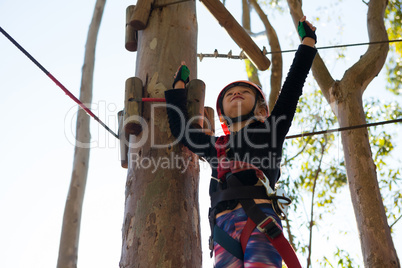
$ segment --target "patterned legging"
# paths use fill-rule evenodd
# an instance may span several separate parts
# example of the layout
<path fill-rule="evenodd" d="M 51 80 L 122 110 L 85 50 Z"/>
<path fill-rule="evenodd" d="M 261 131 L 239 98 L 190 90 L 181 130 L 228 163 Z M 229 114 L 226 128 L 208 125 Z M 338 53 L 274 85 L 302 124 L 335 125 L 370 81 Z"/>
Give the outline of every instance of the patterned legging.
<path fill-rule="evenodd" d="M 214 244 L 215 264 L 214 268 L 266 268 L 270 267 L 275 268 L 282 268 L 282 258 L 264 234 L 262 233 L 256 228 L 251 235 L 246 248 L 243 261 L 237 258 L 227 251 L 216 242 Z M 240 236 L 247 220 L 247 216 L 242 208 L 240 208 L 217 218 L 216 224 L 231 236 L 238 241 L 240 241 Z M 263 212 L 275 218 L 280 225 L 281 223 L 279 219 L 273 210 L 271 205 L 267 204 L 261 204 L 259 206 Z"/>

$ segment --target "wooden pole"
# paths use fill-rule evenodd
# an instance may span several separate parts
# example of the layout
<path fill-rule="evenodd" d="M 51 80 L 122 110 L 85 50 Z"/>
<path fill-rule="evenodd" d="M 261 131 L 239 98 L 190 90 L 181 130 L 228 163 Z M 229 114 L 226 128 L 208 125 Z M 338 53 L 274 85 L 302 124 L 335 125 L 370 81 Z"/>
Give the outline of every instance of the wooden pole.
<path fill-rule="evenodd" d="M 122 231 L 122 250 L 120 264 L 120 268 L 145 267 L 187 267 L 198 268 L 202 267 L 202 261 L 198 190 L 199 180 L 199 159 L 185 147 L 176 141 L 170 131 L 165 103 L 143 102 L 142 117 L 145 121 L 142 131 L 138 136 L 130 135 L 129 162 L 127 173 L 124 219 Z M 174 73 L 184 60 L 191 71 L 191 77 L 197 77 L 197 26 L 195 1 L 187 1 L 159 8 L 153 9 L 146 28 L 138 33 L 138 50 L 136 60 L 135 76 L 144 82 L 144 98 L 164 98 L 164 91 L 171 87 Z M 167 2 L 155 0 L 155 5 L 162 5 Z"/>
<path fill-rule="evenodd" d="M 133 12 L 134 14 L 135 5 L 131 5 L 126 8 L 126 23 L 125 42 L 125 48 L 129 51 L 133 52 L 137 51 L 138 36 L 138 32 L 130 23 Z"/>
<path fill-rule="evenodd" d="M 118 131 L 120 146 L 120 152 L 121 166 L 124 168 L 128 168 L 128 147 L 129 135 L 125 132 L 124 127 L 124 110 L 118 112 L 118 119 L 119 131 Z"/>
<path fill-rule="evenodd" d="M 187 86 L 187 107 L 189 119 L 191 124 L 195 127 L 201 129 L 203 128 L 204 106 L 205 92 L 205 84 L 202 80 L 194 79 L 189 82 Z"/>
<path fill-rule="evenodd" d="M 141 123 L 142 116 L 142 112 L 143 102 L 138 100 L 141 100 L 143 95 L 143 84 L 140 78 L 135 77 L 131 77 L 126 80 L 125 89 L 125 98 L 124 129 L 127 134 L 139 135 L 142 130 L 142 121 Z"/>
<path fill-rule="evenodd" d="M 228 33 L 236 43 L 244 52 L 246 55 L 259 70 L 267 70 L 270 65 L 270 60 L 266 57 L 244 29 L 235 19 L 231 14 L 219 0 L 202 0 L 202 2 L 212 14 L 218 21 L 221 26 L 225 28 Z"/>
<path fill-rule="evenodd" d="M 214 111 L 214 109 L 210 107 L 204 107 L 204 115 L 203 128 L 204 132 L 210 135 L 214 135 L 215 131 Z"/>
<path fill-rule="evenodd" d="M 130 21 L 130 25 L 136 30 L 144 30 L 147 26 L 149 18 L 151 12 L 151 8 L 154 1 L 152 0 L 138 0 L 136 4 L 135 8 Z"/>

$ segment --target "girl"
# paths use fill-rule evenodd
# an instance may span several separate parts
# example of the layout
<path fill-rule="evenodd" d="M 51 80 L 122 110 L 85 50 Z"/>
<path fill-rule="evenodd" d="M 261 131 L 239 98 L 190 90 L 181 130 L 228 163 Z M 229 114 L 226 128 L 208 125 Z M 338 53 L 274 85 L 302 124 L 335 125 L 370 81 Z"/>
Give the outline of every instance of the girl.
<path fill-rule="evenodd" d="M 236 81 L 223 88 L 217 99 L 217 111 L 226 135 L 219 137 L 210 136 L 187 125 L 186 94 L 185 85 L 188 81 L 189 71 L 185 65 L 181 66 L 176 74 L 173 89 L 165 92 L 166 101 L 179 109 L 167 109 L 171 132 L 176 137 L 181 137 L 180 142 L 210 163 L 212 170 L 212 178 L 210 186 L 211 205 L 210 212 L 210 221 L 213 235 L 210 244 L 215 256 L 215 267 L 282 267 L 282 257 L 289 267 L 301 267 L 293 250 L 287 243 L 284 247 L 280 218 L 285 216 L 278 198 L 272 190 L 280 176 L 280 165 L 283 143 L 291 124 L 302 89 L 316 53 L 315 45 L 316 41 L 315 28 L 304 17 L 300 20 L 298 30 L 303 42 L 298 49 L 271 115 L 261 88 L 256 84 L 246 81 Z"/>

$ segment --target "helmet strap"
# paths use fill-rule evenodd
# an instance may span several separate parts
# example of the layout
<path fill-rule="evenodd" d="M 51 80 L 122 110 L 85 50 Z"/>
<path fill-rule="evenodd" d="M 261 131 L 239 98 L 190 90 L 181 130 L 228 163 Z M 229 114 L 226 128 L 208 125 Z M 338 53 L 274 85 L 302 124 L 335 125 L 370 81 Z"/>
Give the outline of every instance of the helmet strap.
<path fill-rule="evenodd" d="M 225 119 L 228 124 L 229 125 L 230 125 L 229 122 L 232 123 L 234 123 L 246 121 L 252 119 L 254 116 L 255 118 L 255 109 L 257 105 L 258 99 L 256 98 L 254 105 L 254 106 L 251 111 L 247 114 L 245 115 L 241 115 L 237 117 L 229 117 L 223 114 L 224 119 Z"/>

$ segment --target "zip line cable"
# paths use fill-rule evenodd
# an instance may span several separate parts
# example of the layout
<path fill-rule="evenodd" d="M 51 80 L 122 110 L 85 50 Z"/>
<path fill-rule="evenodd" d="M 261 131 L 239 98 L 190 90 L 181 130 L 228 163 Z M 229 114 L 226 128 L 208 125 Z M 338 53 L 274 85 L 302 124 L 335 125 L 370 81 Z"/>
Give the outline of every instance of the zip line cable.
<path fill-rule="evenodd" d="M 114 132 L 104 123 L 86 106 L 78 99 L 63 85 L 48 71 L 15 40 L 0 26 L 0 32 L 8 39 L 24 54 L 40 69 L 58 86 L 90 116 L 92 117 L 102 126 L 115 137 L 119 140 L 119 136 Z M 366 127 L 402 122 L 402 118 L 398 119 L 378 122 L 346 127 L 339 128 L 315 132 L 308 132 L 295 135 L 288 136 L 284 139 L 290 139 L 294 138 L 311 136 L 315 135 L 324 134 L 335 132 L 339 132 L 349 130 Z M 332 46 L 322 47 L 316 49 L 323 49 L 336 48 L 350 46 L 355 46 L 373 44 L 387 43 L 396 42 L 401 42 L 402 40 L 394 40 L 382 41 L 367 43 L 362 43 L 343 45 Z M 202 61 L 202 57 L 210 57 L 207 55 L 211 55 L 211 57 L 226 57 L 233 58 L 237 57 L 241 59 L 245 57 L 242 52 L 239 56 L 232 56 L 231 50 L 228 55 L 218 54 L 217 50 L 215 50 L 214 54 L 198 54 Z M 272 53 L 282 53 L 291 52 L 297 50 L 285 50 L 287 51 L 271 52 L 267 52 L 267 54 Z M 141 101 L 150 101 L 145 99 Z"/>
<path fill-rule="evenodd" d="M 340 48 L 345 47 L 361 46 L 365 45 L 369 45 L 374 44 L 374 45 L 387 43 L 402 42 L 402 39 L 396 39 L 392 40 L 378 41 L 359 43 L 356 43 L 340 45 L 327 46 L 319 47 L 316 48 L 317 50 L 324 49 Z M 292 50 L 288 50 L 269 52 L 265 53 L 267 54 L 284 53 L 295 52 L 298 50 L 294 49 L 290 49 Z"/>
<path fill-rule="evenodd" d="M 246 59 L 247 57 L 242 50 L 239 55 L 233 55 L 232 50 L 229 51 L 228 54 L 219 54 L 217 50 L 217 49 L 212 53 L 207 53 L 205 54 L 201 53 L 197 54 L 201 62 L 204 57 L 214 58 L 218 58 L 239 59 Z M 326 46 L 320 47 L 316 47 L 317 50 L 326 49 L 339 48 L 348 47 L 359 46 L 368 45 L 375 44 L 373 45 L 387 43 L 402 42 L 402 39 L 393 39 L 395 40 L 378 41 L 372 42 L 356 43 L 340 45 Z M 264 46 L 262 53 L 265 55 L 269 54 L 286 53 L 295 52 L 298 50 L 296 49 L 284 50 L 267 52 L 265 47 Z"/>
<path fill-rule="evenodd" d="M 86 106 L 78 99 L 62 84 L 48 71 L 32 56 L 15 40 L 1 27 L 0 26 L 0 30 L 3 34 L 8 39 L 24 54 L 40 69 L 58 86 L 64 91 L 66 95 L 67 95 L 81 107 L 86 113 L 92 117 L 101 125 L 114 136 L 119 140 L 119 136 L 114 132 L 105 124 Z"/>
<path fill-rule="evenodd" d="M 332 133 L 334 132 L 338 132 L 355 129 L 360 128 L 382 125 L 393 123 L 397 123 L 402 122 L 402 117 L 398 119 L 385 121 L 364 124 L 352 126 L 339 128 L 326 130 L 322 131 L 312 132 L 308 132 L 295 135 L 291 135 L 284 138 L 288 139 L 297 138 L 311 136 L 315 135 Z"/>

